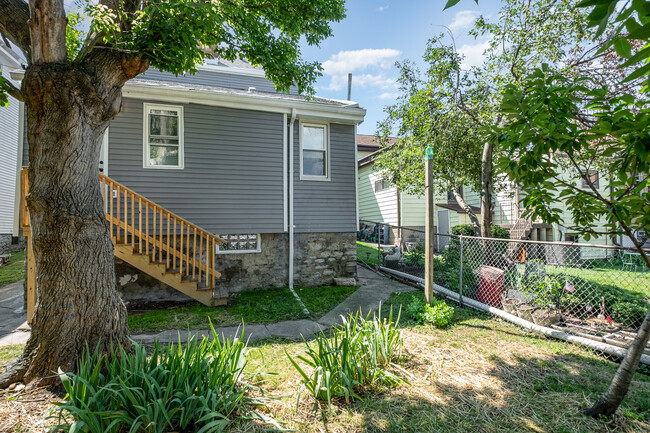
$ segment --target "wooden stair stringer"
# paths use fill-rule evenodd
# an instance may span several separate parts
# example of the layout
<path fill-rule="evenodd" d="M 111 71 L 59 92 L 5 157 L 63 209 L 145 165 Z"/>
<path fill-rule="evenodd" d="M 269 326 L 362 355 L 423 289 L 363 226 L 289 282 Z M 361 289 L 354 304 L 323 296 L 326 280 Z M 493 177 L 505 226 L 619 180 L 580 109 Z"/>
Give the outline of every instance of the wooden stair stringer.
<path fill-rule="evenodd" d="M 225 305 L 228 299 L 227 295 L 208 289 L 199 289 L 197 280 L 184 280 L 179 272 L 167 272 L 166 263 L 153 263 L 149 255 L 134 252 L 131 245 L 116 243 L 113 237 L 114 251 L 116 257 L 165 284 L 173 288 L 207 306 L 214 306 Z"/>

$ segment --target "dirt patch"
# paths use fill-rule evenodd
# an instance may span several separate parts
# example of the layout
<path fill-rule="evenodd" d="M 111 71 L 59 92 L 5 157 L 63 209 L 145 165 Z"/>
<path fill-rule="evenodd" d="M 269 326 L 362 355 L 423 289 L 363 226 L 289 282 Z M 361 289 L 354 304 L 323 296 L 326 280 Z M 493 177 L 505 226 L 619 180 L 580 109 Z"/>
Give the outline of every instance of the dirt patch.
<path fill-rule="evenodd" d="M 38 433 L 50 431 L 48 427 L 57 424 L 55 419 L 45 420 L 50 414 L 53 407 L 53 403 L 62 399 L 62 395 L 53 393 L 47 388 L 39 388 L 27 392 L 23 391 L 17 392 L 9 390 L 0 391 L 0 433 L 7 433 L 11 432 L 26 431 L 29 427 L 31 432 Z"/>

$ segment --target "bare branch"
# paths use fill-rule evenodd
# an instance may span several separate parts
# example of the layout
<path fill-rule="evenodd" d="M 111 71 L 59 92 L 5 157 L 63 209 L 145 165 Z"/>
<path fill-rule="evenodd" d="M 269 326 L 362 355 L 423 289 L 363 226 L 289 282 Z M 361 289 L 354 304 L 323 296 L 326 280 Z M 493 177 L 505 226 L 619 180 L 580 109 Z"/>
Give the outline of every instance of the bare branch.
<path fill-rule="evenodd" d="M 28 62 L 31 62 L 31 42 L 28 22 L 30 17 L 29 6 L 24 0 L 0 0 L 0 31 L 12 41 L 23 51 L 27 58 Z"/>

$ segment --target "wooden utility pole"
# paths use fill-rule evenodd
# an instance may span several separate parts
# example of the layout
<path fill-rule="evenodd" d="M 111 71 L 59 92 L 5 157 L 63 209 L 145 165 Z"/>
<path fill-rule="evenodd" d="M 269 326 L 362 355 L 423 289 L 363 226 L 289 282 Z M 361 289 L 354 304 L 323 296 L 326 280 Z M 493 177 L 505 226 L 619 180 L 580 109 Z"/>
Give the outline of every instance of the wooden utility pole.
<path fill-rule="evenodd" d="M 425 297 L 428 304 L 432 304 L 433 298 L 434 270 L 433 268 L 434 246 L 434 209 L 433 190 L 432 186 L 433 180 L 432 162 L 433 156 L 433 149 L 428 145 L 425 152 L 425 203 L 426 207 L 425 228 Z"/>

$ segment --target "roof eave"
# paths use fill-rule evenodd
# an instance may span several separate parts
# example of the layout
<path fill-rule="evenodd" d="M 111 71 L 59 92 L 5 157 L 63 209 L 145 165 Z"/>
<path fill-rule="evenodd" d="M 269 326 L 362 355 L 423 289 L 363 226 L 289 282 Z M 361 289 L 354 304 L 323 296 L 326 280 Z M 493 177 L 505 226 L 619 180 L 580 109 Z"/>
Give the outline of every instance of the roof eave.
<path fill-rule="evenodd" d="M 135 82 L 127 82 L 123 89 L 123 97 L 147 99 L 167 102 L 188 103 L 236 108 L 290 114 L 292 109 L 296 110 L 298 117 L 310 117 L 325 118 L 346 123 L 358 124 L 364 120 L 366 110 L 353 103 L 348 106 L 334 106 L 313 101 L 299 101 L 280 98 L 253 92 L 249 93 L 224 93 L 200 89 L 189 89 L 151 86 Z"/>

